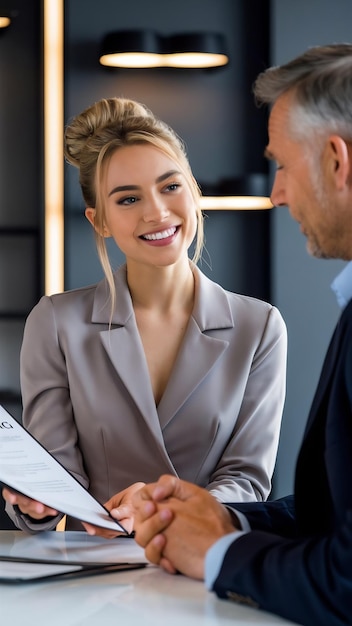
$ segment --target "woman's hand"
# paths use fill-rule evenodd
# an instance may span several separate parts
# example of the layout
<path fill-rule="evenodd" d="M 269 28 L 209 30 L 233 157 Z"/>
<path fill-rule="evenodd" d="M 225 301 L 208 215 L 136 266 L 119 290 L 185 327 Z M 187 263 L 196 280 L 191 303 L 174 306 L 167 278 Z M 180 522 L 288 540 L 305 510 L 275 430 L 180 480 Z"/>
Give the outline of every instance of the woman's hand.
<path fill-rule="evenodd" d="M 137 482 L 111 497 L 104 505 L 109 511 L 112 516 L 125 528 L 128 533 L 132 532 L 134 528 L 134 510 L 132 502 L 133 496 L 146 484 L 142 482 Z M 111 539 L 117 536 L 124 534 L 117 530 L 116 532 L 89 524 L 85 522 L 81 522 L 89 535 L 96 535 Z"/>
<path fill-rule="evenodd" d="M 22 513 L 29 516 L 34 520 L 40 520 L 50 516 L 54 517 L 58 515 L 58 511 L 52 508 L 48 507 L 42 503 L 38 501 L 32 499 L 22 494 L 12 491 L 8 488 L 3 488 L 2 495 L 6 502 L 12 505 L 17 505 L 21 512 Z"/>

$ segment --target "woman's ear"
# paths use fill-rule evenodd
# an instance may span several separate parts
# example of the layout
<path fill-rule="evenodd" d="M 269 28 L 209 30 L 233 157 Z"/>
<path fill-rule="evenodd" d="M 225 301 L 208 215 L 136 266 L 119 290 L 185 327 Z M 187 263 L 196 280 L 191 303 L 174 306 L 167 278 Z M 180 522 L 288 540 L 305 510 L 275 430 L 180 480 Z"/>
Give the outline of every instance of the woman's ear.
<path fill-rule="evenodd" d="M 94 228 L 95 228 L 95 220 L 96 210 L 92 208 L 86 208 L 85 211 L 85 216 Z"/>
<path fill-rule="evenodd" d="M 88 207 L 85 210 L 85 215 L 86 217 L 93 227 L 101 236 L 105 237 L 109 237 L 112 235 L 111 234 L 108 228 L 104 225 L 103 231 L 101 231 L 101 229 L 96 226 L 95 221 L 96 213 L 96 209 Z"/>
<path fill-rule="evenodd" d="M 327 145 L 327 156 L 329 160 L 330 168 L 330 173 L 335 181 L 336 189 L 341 190 L 345 187 L 346 184 L 350 182 L 352 161 L 351 160 L 352 154 L 346 141 L 341 137 L 337 135 L 331 135 L 328 140 Z"/>

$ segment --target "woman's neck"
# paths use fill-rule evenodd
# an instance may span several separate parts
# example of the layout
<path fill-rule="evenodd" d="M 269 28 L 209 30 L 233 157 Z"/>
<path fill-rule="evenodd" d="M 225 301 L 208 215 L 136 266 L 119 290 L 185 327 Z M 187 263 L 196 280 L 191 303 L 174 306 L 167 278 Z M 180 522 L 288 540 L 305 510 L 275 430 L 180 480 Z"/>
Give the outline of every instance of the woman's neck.
<path fill-rule="evenodd" d="M 136 265 L 132 263 L 127 263 L 127 280 L 134 308 L 154 310 L 166 313 L 176 309 L 191 311 L 193 307 L 194 297 L 194 278 L 193 273 L 189 259 L 184 262 L 165 267 L 145 266 Z"/>

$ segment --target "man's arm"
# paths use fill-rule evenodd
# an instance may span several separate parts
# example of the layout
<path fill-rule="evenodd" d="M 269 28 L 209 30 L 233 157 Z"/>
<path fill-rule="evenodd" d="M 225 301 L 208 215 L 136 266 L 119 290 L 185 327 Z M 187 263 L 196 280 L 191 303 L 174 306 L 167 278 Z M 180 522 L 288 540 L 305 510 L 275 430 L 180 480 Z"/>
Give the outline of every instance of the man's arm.
<path fill-rule="evenodd" d="M 297 533 L 295 510 L 294 496 L 290 495 L 276 500 L 261 502 L 231 503 L 225 505 L 241 513 L 245 516 L 252 530 L 262 530 L 275 533 L 287 537 L 295 537 Z"/>
<path fill-rule="evenodd" d="M 289 539 L 272 533 L 255 531 L 243 535 L 230 545 L 227 551 L 213 588 L 219 597 L 244 602 L 307 626 L 346 626 L 351 623 L 352 607 L 352 589 L 351 566 L 352 542 L 352 510 L 347 516 L 344 524 L 333 534 Z"/>
<path fill-rule="evenodd" d="M 212 588 L 220 597 L 246 603 L 308 626 L 346 626 L 351 623 L 352 607 L 352 588 L 351 565 L 352 543 L 352 509 L 341 526 L 332 534 L 293 538 L 262 530 L 255 530 L 242 534 L 236 533 L 231 540 Z M 164 476 L 155 485 L 148 485 L 135 496 L 136 541 L 146 549 L 147 558 L 173 572 L 177 571 L 195 578 L 204 579 L 206 556 L 219 539 L 236 530 L 228 510 L 203 489 L 173 477 Z M 279 505 L 283 512 L 285 508 L 292 511 L 289 502 Z"/>

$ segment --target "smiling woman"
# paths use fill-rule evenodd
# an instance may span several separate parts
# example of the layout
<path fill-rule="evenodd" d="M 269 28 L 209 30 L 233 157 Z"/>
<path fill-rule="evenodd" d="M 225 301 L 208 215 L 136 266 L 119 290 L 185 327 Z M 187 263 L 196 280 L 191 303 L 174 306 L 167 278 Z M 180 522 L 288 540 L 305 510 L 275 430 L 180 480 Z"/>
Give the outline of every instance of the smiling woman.
<path fill-rule="evenodd" d="M 120 523 L 129 530 L 133 529 L 132 495 L 145 483 L 156 479 L 167 472 L 206 487 L 215 498 L 235 500 L 263 500 L 268 497 L 276 456 L 285 391 L 286 353 L 286 328 L 278 309 L 265 302 L 229 292 L 206 277 L 196 265 L 201 254 L 203 239 L 203 217 L 199 207 L 200 193 L 182 143 L 173 130 L 142 105 L 130 100 L 115 98 L 100 101 L 76 117 L 65 131 L 65 152 L 67 160 L 79 169 L 87 218 L 94 228 L 99 256 L 107 278 L 97 284 L 48 297 L 44 295 L 27 319 L 21 354 L 21 371 L 24 426 L 102 503 L 110 509 L 118 507 Z M 4 490 L 8 512 L 19 527 L 32 532 L 55 527 L 60 517 L 38 503 Z M 113 273 L 104 242 L 110 236 L 125 255 L 126 263 Z M 67 529 L 81 529 L 80 522 L 67 518 Z M 85 526 L 89 532 L 111 537 L 108 531 Z M 195 256 L 191 261 L 188 250 L 195 239 Z"/>
<path fill-rule="evenodd" d="M 152 264 L 157 265 L 186 264 L 186 276 L 190 273 L 188 258 L 188 250 L 195 236 L 197 225 L 197 205 L 192 193 L 190 184 L 182 171 L 176 170 L 174 161 L 159 149 L 150 144 L 138 144 L 119 148 L 108 160 L 102 186 L 106 200 L 104 211 L 104 224 L 103 237 L 112 236 L 120 249 L 124 253 L 129 269 L 129 281 L 134 281 L 133 274 L 136 271 L 138 283 L 142 277 L 144 269 Z M 95 227 L 96 209 L 86 208 L 86 216 Z"/>

